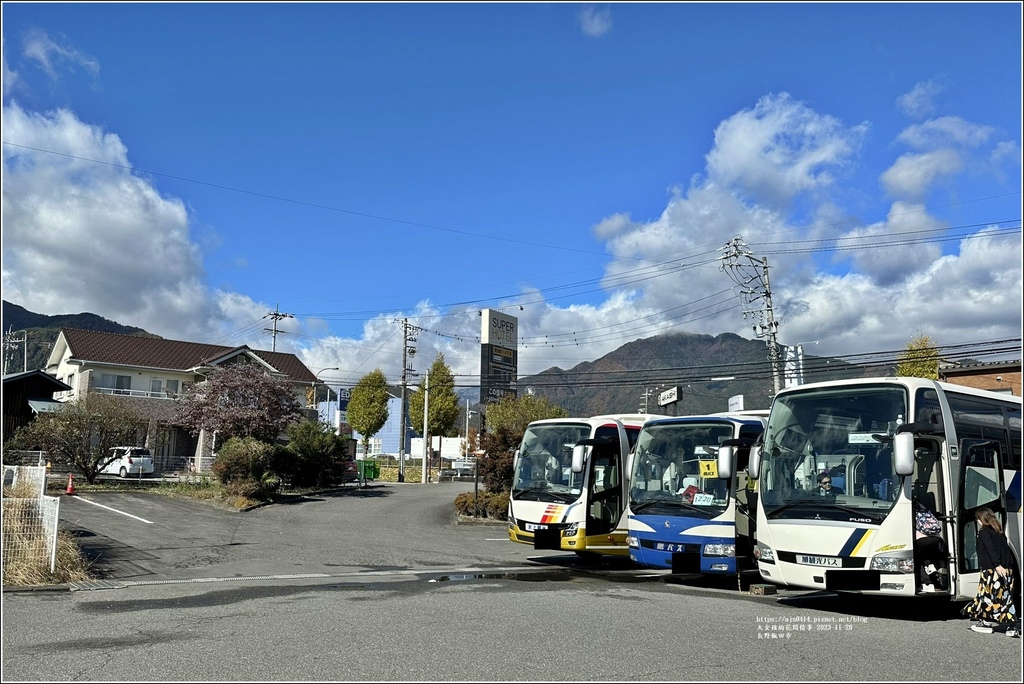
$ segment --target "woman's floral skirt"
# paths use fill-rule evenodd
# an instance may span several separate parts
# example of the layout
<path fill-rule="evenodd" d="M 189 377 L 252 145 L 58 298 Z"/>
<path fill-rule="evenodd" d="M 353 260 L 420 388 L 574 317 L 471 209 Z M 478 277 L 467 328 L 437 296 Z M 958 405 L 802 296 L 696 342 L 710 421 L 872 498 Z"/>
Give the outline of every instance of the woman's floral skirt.
<path fill-rule="evenodd" d="M 962 609 L 962 614 L 974 620 L 981 620 L 1004 624 L 1016 622 L 1016 609 L 1013 602 L 1013 586 L 1014 578 L 1011 571 L 1006 577 L 1002 577 L 993 569 L 981 570 L 980 579 L 976 598 Z"/>

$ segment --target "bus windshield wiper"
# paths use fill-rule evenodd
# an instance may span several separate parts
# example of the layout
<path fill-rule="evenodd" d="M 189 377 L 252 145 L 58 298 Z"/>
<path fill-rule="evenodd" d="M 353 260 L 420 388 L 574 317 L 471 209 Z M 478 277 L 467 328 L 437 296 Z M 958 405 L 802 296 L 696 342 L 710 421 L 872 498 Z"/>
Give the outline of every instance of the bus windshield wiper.
<path fill-rule="evenodd" d="M 850 514 L 862 516 L 870 518 L 873 522 L 877 523 L 884 516 L 880 516 L 876 513 L 866 511 L 862 509 L 836 504 L 832 504 L 832 507 L 850 513 Z"/>
<path fill-rule="evenodd" d="M 535 484 L 525 488 L 517 489 L 513 490 L 513 495 L 517 497 L 521 497 L 528 494 L 533 496 L 534 500 L 541 500 L 552 499 L 556 501 L 567 502 L 575 501 L 579 497 L 568 492 L 560 491 L 556 491 L 551 484 L 546 483 Z"/>
<path fill-rule="evenodd" d="M 638 513 L 652 506 L 659 505 L 677 508 L 682 508 L 688 511 L 696 512 L 710 518 L 714 513 L 705 507 L 698 506 L 681 500 L 672 500 L 659 499 L 651 501 L 647 501 L 635 504 L 631 504 L 631 512 Z"/>
<path fill-rule="evenodd" d="M 824 502 L 817 502 L 807 499 L 802 499 L 783 504 L 769 511 L 766 511 L 766 516 L 771 517 L 783 511 L 794 507 L 803 505 L 822 506 Z"/>
<path fill-rule="evenodd" d="M 513 495 L 532 494 L 545 493 L 548 491 L 548 487 L 546 483 L 542 483 L 540 484 L 536 484 L 523 488 L 513 489 L 512 493 Z"/>

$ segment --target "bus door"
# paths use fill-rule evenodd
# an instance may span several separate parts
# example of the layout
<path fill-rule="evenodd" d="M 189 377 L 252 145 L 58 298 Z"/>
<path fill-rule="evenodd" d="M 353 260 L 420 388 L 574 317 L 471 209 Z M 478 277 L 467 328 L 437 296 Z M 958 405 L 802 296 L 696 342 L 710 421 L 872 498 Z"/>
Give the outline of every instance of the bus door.
<path fill-rule="evenodd" d="M 601 440 L 594 445 L 589 461 L 588 496 L 586 531 L 588 537 L 612 532 L 618 524 L 623 508 L 623 497 L 622 466 L 618 440 Z"/>
<path fill-rule="evenodd" d="M 982 507 L 989 508 L 1000 521 L 1005 529 L 1007 519 L 1005 485 L 1002 478 L 1001 449 L 1003 442 L 991 439 L 962 439 L 960 443 L 960 494 L 957 509 L 958 522 L 957 536 L 958 548 L 963 551 L 958 554 L 958 569 L 961 574 L 957 593 L 963 598 L 974 598 L 980 577 L 980 571 L 976 546 L 978 527 L 975 517 L 977 510 Z"/>
<path fill-rule="evenodd" d="M 927 562 L 933 562 L 939 568 L 955 574 L 956 570 L 949 567 L 949 558 L 953 548 L 950 544 L 950 532 L 954 528 L 947 523 L 956 519 L 950 514 L 945 494 L 948 474 L 944 471 L 943 461 L 940 457 L 943 444 L 942 440 L 918 437 L 915 441 L 914 462 L 914 470 L 911 482 L 912 499 L 920 504 L 937 518 L 941 524 L 941 533 L 937 536 L 928 536 L 918 539 L 916 533 L 916 515 L 912 515 L 915 558 L 915 568 L 919 568 Z M 946 559 L 943 563 L 939 563 L 939 557 Z M 953 584 L 947 583 L 943 592 Z"/>

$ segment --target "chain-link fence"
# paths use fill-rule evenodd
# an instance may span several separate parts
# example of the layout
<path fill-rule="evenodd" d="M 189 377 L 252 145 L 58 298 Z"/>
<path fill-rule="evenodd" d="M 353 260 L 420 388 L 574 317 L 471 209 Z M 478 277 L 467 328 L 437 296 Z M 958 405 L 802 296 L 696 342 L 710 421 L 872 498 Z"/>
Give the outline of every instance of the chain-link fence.
<path fill-rule="evenodd" d="M 2 505 L 2 541 L 4 574 L 6 575 L 9 567 L 29 567 L 48 568 L 51 573 L 55 570 L 58 526 L 59 497 L 45 496 L 46 480 L 46 466 L 11 466 L 3 465 L 4 473 Z"/>

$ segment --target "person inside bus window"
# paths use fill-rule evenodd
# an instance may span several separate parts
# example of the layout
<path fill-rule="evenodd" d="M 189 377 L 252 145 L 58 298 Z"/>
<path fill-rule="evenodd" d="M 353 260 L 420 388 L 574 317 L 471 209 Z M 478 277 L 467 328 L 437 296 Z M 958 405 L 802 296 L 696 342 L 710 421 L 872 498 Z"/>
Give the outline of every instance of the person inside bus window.
<path fill-rule="evenodd" d="M 559 462 L 553 455 L 543 452 L 533 457 L 531 472 L 530 476 L 531 480 L 547 480 L 553 482 L 558 482 L 561 478 L 561 470 Z"/>
<path fill-rule="evenodd" d="M 820 473 L 817 480 L 818 484 L 818 494 L 826 496 L 833 496 L 844 493 L 841 488 L 833 486 L 832 478 L 828 471 Z"/>
<path fill-rule="evenodd" d="M 681 463 L 685 456 L 681 454 L 678 459 L 679 463 L 670 460 L 665 466 L 661 477 L 663 489 L 672 492 L 676 492 L 680 489 L 680 485 L 682 473 Z"/>

